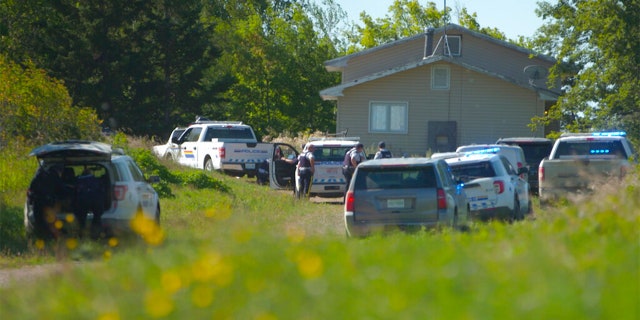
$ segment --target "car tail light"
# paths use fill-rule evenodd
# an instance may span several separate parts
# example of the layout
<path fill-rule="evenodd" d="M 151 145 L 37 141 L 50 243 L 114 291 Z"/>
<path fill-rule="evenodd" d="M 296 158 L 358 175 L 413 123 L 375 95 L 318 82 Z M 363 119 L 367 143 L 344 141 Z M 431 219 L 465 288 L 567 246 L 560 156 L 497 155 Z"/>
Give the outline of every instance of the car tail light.
<path fill-rule="evenodd" d="M 353 191 L 348 191 L 345 197 L 345 211 L 352 212 L 354 212 L 354 195 Z"/>
<path fill-rule="evenodd" d="M 544 169 L 543 167 L 539 167 L 538 171 L 538 175 L 539 181 L 543 181 L 545 177 L 544 174 Z"/>
<path fill-rule="evenodd" d="M 125 197 L 128 190 L 128 188 L 126 185 L 122 185 L 118 186 L 119 185 L 115 186 L 113 191 L 115 200 L 120 201 L 124 200 Z"/>
<path fill-rule="evenodd" d="M 224 147 L 221 147 L 217 150 L 219 150 L 219 156 L 221 159 L 225 159 L 226 155 L 226 151 Z"/>
<path fill-rule="evenodd" d="M 523 167 L 523 164 L 521 162 L 517 162 L 517 165 L 518 169 Z"/>
<path fill-rule="evenodd" d="M 444 189 L 438 188 L 437 191 L 437 201 L 438 209 L 446 209 L 447 207 L 447 202 L 446 195 Z"/>
<path fill-rule="evenodd" d="M 500 194 L 504 192 L 504 182 L 502 181 L 494 181 L 493 184 L 495 193 L 498 194 Z"/>

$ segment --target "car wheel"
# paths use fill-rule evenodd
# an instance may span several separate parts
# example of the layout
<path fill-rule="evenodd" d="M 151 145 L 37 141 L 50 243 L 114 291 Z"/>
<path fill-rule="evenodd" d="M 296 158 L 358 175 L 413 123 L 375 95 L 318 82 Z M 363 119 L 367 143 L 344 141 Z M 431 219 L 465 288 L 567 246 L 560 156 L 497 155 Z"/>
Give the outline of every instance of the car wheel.
<path fill-rule="evenodd" d="M 518 197 L 515 197 L 514 200 L 514 206 L 511 219 L 514 221 L 522 220 L 524 218 L 523 215 Z"/>
<path fill-rule="evenodd" d="M 457 228 L 458 224 L 458 210 L 459 209 L 455 208 L 453 217 L 451 225 L 452 228 Z"/>
<path fill-rule="evenodd" d="M 160 205 L 158 204 L 156 211 L 155 217 L 155 221 L 159 227 L 160 224 L 160 215 L 161 211 L 160 209 Z"/>
<path fill-rule="evenodd" d="M 213 172 L 214 170 L 213 162 L 212 162 L 211 158 L 207 158 L 205 161 L 204 168 L 204 170 L 209 172 Z"/>

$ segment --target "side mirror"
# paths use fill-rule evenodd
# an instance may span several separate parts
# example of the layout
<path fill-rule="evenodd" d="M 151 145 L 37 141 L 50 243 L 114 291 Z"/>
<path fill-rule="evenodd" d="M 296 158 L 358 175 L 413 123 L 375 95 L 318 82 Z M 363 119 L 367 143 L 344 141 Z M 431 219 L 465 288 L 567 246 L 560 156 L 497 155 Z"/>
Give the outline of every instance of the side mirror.
<path fill-rule="evenodd" d="M 152 183 L 152 184 L 155 183 L 159 183 L 161 179 L 160 178 L 158 175 L 154 175 L 150 176 L 147 180 L 147 182 Z"/>
<path fill-rule="evenodd" d="M 529 169 L 526 167 L 519 167 L 517 171 L 518 175 L 524 174 L 528 174 L 529 173 Z"/>

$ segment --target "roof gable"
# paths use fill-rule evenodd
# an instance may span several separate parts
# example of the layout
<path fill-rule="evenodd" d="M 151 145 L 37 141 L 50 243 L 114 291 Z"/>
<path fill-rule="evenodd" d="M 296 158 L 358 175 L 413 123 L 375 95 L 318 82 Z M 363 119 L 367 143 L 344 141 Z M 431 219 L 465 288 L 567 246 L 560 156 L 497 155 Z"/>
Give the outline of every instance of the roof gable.
<path fill-rule="evenodd" d="M 494 77 L 518 86 L 544 93 L 553 100 L 558 96 L 560 90 L 547 88 L 545 79 L 537 79 L 533 81 L 524 74 L 523 69 L 531 65 L 540 65 L 544 68 L 549 68 L 556 62 L 553 58 L 537 54 L 530 50 L 465 28 L 451 23 L 445 28 L 432 29 L 432 33 L 421 34 L 391 42 L 353 54 L 326 61 L 325 66 L 328 71 L 337 71 L 342 72 L 342 84 L 321 91 L 320 95 L 326 100 L 336 99 L 341 96 L 344 89 L 419 67 L 441 61 L 457 65 L 469 70 Z M 442 45 L 438 42 L 444 35 L 460 37 L 463 55 L 459 56 L 447 56 L 443 55 Z M 429 41 L 433 50 L 433 55 L 427 51 Z"/>

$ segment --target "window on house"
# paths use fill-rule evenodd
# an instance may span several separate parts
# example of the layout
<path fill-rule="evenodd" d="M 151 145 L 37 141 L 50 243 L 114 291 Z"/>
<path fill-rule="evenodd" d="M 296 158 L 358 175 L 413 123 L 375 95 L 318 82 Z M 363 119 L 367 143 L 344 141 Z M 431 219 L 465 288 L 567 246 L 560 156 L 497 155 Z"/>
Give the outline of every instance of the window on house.
<path fill-rule="evenodd" d="M 450 86 L 450 70 L 448 66 L 433 66 L 431 70 L 432 70 L 431 81 L 431 85 L 432 89 L 437 90 L 448 90 Z"/>
<path fill-rule="evenodd" d="M 461 54 L 461 36 L 454 36 L 448 35 L 447 38 L 448 48 L 446 45 L 444 48 L 444 54 L 447 56 L 451 55 L 452 56 L 460 56 Z"/>
<path fill-rule="evenodd" d="M 404 102 L 372 102 L 370 105 L 369 127 L 371 132 L 398 133 L 408 133 L 408 103 Z"/>

